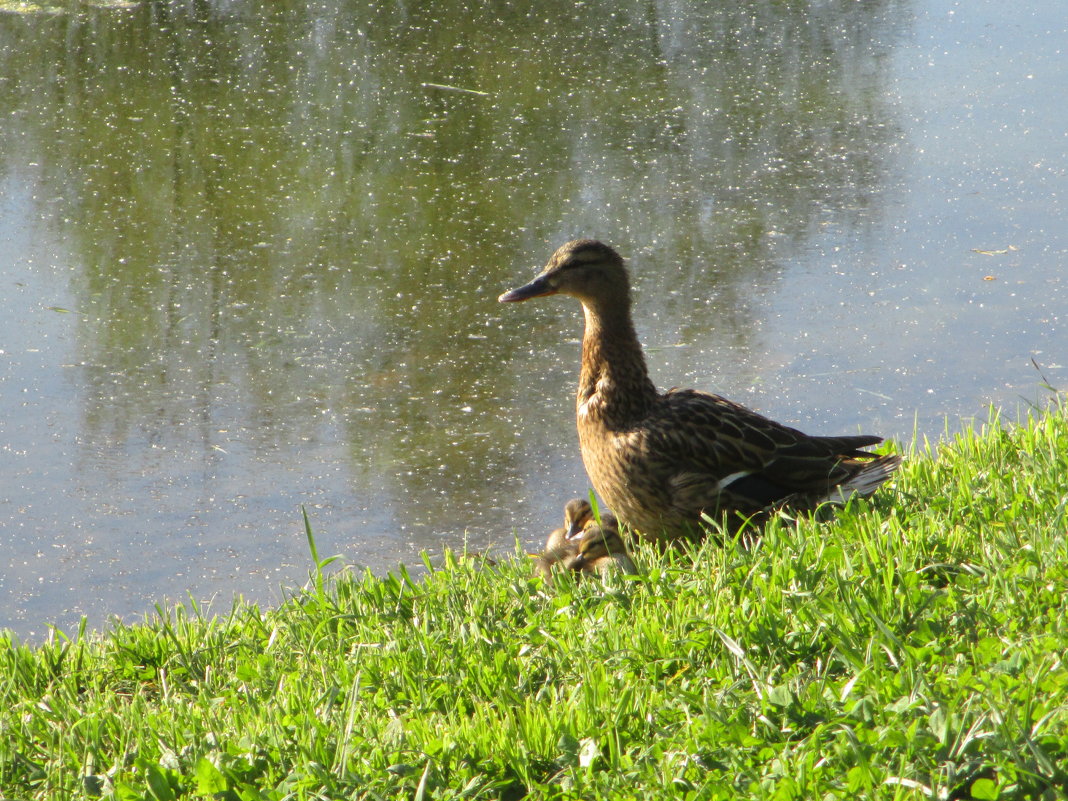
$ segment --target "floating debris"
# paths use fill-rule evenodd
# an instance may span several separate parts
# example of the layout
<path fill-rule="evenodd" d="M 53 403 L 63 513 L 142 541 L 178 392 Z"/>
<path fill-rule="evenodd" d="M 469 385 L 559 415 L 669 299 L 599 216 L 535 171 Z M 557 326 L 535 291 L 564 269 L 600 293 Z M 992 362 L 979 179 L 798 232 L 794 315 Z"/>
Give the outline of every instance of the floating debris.
<path fill-rule="evenodd" d="M 490 96 L 490 93 L 477 90 L 470 89 L 448 85 L 428 82 L 424 82 L 420 85 L 425 88 L 430 88 L 442 90 L 476 95 L 479 96 Z"/>

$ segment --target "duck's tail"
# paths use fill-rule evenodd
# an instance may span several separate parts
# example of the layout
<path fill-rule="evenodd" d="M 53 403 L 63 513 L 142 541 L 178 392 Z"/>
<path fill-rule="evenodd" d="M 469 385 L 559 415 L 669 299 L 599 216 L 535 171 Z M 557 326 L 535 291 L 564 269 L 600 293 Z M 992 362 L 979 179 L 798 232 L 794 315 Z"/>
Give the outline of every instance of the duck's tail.
<path fill-rule="evenodd" d="M 854 497 L 870 497 L 881 485 L 886 482 L 902 463 L 902 457 L 895 454 L 887 454 L 868 461 L 857 463 L 857 469 L 844 481 L 829 491 L 826 495 L 819 499 L 818 503 L 830 503 L 842 506 Z"/>

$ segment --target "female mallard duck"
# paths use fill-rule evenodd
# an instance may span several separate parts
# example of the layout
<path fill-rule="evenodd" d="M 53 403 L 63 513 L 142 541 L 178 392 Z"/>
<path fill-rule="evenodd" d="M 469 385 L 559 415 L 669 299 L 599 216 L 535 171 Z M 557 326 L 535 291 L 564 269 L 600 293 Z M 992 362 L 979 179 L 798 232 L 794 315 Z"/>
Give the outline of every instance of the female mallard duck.
<path fill-rule="evenodd" d="M 591 505 L 586 499 L 574 498 L 566 504 L 564 514 L 564 527 L 553 530 L 549 535 L 544 553 L 536 557 L 534 565 L 536 571 L 546 578 L 550 576 L 554 567 L 558 565 L 566 569 L 571 569 L 574 561 L 579 555 L 579 544 L 577 537 L 594 517 Z"/>
<path fill-rule="evenodd" d="M 815 437 L 785 426 L 716 395 L 694 390 L 657 391 L 649 377 L 645 359 L 633 325 L 628 274 L 617 251 L 598 241 L 584 239 L 566 243 L 555 252 L 542 273 L 530 283 L 500 296 L 502 303 L 555 294 L 570 294 L 583 304 L 585 323 L 577 399 L 577 425 L 584 464 L 594 488 L 622 522 L 648 537 L 670 539 L 701 533 L 699 524 L 705 514 L 735 523 L 776 508 L 810 509 L 826 501 L 841 502 L 854 495 L 869 496 L 901 464 L 898 455 L 879 456 L 860 449 L 882 442 L 878 436 Z"/>
<path fill-rule="evenodd" d="M 637 570 L 629 555 L 620 533 L 617 519 L 611 513 L 604 513 L 598 521 L 590 517 L 578 537 L 578 556 L 570 563 L 571 569 L 603 575 L 615 573 L 636 574 Z"/>

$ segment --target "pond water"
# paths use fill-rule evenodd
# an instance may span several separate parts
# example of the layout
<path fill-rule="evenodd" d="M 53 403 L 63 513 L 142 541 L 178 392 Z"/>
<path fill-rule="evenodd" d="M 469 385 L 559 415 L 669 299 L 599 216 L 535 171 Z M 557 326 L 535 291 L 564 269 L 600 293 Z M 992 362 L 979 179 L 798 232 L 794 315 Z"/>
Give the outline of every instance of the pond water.
<path fill-rule="evenodd" d="M 150 612 L 157 601 L 197 599 L 225 612 L 235 593 L 270 604 L 309 574 L 300 506 L 307 508 L 320 551 L 381 572 L 447 546 L 503 550 L 540 545 L 568 498 L 587 491 L 572 422 L 581 312 L 566 298 L 505 307 L 495 297 L 529 278 L 561 242 L 579 235 L 606 239 L 632 260 L 639 327 L 657 383 L 711 389 L 811 432 L 938 438 L 996 405 L 1044 398 L 1037 361 L 1052 385 L 1068 385 L 1064 263 L 1068 245 L 1068 26 L 1058 0 L 1015 6 L 989 0 L 832 0 L 791 3 L 553 2 L 468 10 L 463 4 L 203 2 L 0 13 L 0 625 L 26 637 Z"/>

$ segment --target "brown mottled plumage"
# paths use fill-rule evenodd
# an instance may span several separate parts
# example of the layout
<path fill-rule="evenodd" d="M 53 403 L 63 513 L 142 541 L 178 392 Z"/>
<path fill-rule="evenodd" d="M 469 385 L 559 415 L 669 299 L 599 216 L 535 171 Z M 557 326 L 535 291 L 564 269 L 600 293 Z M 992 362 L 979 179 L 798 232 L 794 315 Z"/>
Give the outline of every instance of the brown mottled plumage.
<path fill-rule="evenodd" d="M 870 496 L 901 463 L 897 455 L 878 456 L 860 449 L 881 442 L 878 436 L 815 437 L 780 424 L 717 395 L 693 390 L 658 392 L 649 377 L 644 356 L 632 322 L 629 278 L 621 258 L 611 247 L 593 240 L 576 240 L 559 247 L 535 281 L 500 296 L 502 303 L 561 293 L 576 297 L 583 304 L 585 323 L 577 400 L 577 425 L 584 464 L 594 488 L 622 522 L 648 537 L 670 539 L 700 533 L 699 522 L 704 514 L 734 522 L 778 508 L 810 509 L 824 502 L 840 502 L 854 495 Z"/>
<path fill-rule="evenodd" d="M 558 565 L 566 569 L 572 569 L 572 564 L 579 554 L 579 543 L 577 538 L 588 522 L 594 519 L 592 508 L 588 501 L 580 498 L 575 498 L 566 503 L 564 515 L 564 527 L 553 530 L 549 535 L 544 553 L 537 557 L 534 566 L 536 571 L 547 578 L 551 575 L 553 569 Z"/>
<path fill-rule="evenodd" d="M 636 574 L 637 571 L 620 534 L 618 522 L 614 515 L 605 512 L 599 522 L 592 517 L 587 521 L 578 537 L 578 555 L 571 563 L 571 569 L 602 575 L 617 573 Z"/>

